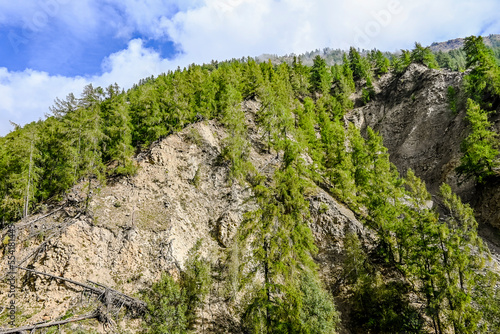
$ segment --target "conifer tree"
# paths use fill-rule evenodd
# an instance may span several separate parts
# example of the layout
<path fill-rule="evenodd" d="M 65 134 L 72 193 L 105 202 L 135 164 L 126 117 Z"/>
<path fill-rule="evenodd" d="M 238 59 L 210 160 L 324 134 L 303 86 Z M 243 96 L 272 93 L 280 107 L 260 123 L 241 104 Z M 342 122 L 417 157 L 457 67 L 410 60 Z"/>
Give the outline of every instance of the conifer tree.
<path fill-rule="evenodd" d="M 31 206 L 38 192 L 38 186 L 41 170 L 39 166 L 40 153 L 38 146 L 38 140 L 39 127 L 37 123 L 33 122 L 22 128 L 16 124 L 14 130 L 5 137 L 5 149 L 2 161 L 5 178 L 3 182 L 4 194 L 2 205 L 7 218 L 23 218 L 29 215 Z"/>
<path fill-rule="evenodd" d="M 480 184 L 488 177 L 495 174 L 495 170 L 498 165 L 498 156 L 500 153 L 498 149 L 500 145 L 498 134 L 490 129 L 491 125 L 488 119 L 488 113 L 482 110 L 478 104 L 469 98 L 467 104 L 467 115 L 466 119 L 470 125 L 470 134 L 464 140 L 461 145 L 461 149 L 464 154 L 461 159 L 461 164 L 457 169 L 458 173 L 467 177 L 474 176 Z"/>
<path fill-rule="evenodd" d="M 243 181 L 249 172 L 253 169 L 251 164 L 248 160 L 250 145 L 247 138 L 247 131 L 245 115 L 241 107 L 241 94 L 232 86 L 226 86 L 225 95 L 220 98 L 224 100 L 225 109 L 222 113 L 221 123 L 225 126 L 229 133 L 227 138 L 223 141 L 223 148 L 221 156 L 229 160 L 231 164 L 230 175 L 231 179 Z"/>
<path fill-rule="evenodd" d="M 406 50 L 401 50 L 401 55 L 398 57 L 394 57 L 392 61 L 392 65 L 393 71 L 396 75 L 399 75 L 403 73 L 411 63 L 411 55 L 410 51 Z"/>
<path fill-rule="evenodd" d="M 440 188 L 440 193 L 444 206 L 447 210 L 446 224 L 439 235 L 439 242 L 442 258 L 443 268 L 446 274 L 445 278 L 446 296 L 448 303 L 447 315 L 450 323 L 456 333 L 472 333 L 478 330 L 482 314 L 472 305 L 472 293 L 475 288 L 477 274 L 484 264 L 483 255 L 484 247 L 481 240 L 477 234 L 477 224 L 473 211 L 468 204 L 463 204 L 456 194 L 452 193 L 450 185 L 444 184 Z"/>
<path fill-rule="evenodd" d="M 372 67 L 374 70 L 375 75 L 379 76 L 388 72 L 390 64 L 390 61 L 384 56 L 380 50 L 372 50 L 369 54 L 369 58 L 372 64 Z"/>
<path fill-rule="evenodd" d="M 239 232 L 239 243 L 249 242 L 253 260 L 247 263 L 248 268 L 243 271 L 253 274 L 259 272 L 264 276 L 261 287 L 256 291 L 243 316 L 252 324 L 252 333 L 278 333 L 305 332 L 300 328 L 305 325 L 311 328 L 325 328 L 323 332 L 329 332 L 332 325 L 327 325 L 335 316 L 333 306 L 310 305 L 311 303 L 304 294 L 300 287 L 302 276 L 315 270 L 315 265 L 311 256 L 316 250 L 311 232 L 307 224 L 309 217 L 308 203 L 303 196 L 307 183 L 298 173 L 302 170 L 297 148 L 292 142 L 288 141 L 285 150 L 283 167 L 275 173 L 273 186 L 269 188 L 259 184 L 254 188 L 259 209 L 248 214 Z M 323 325 L 301 324 L 300 319 L 307 319 L 313 314 L 318 314 L 320 309 L 327 313 L 321 316 Z M 304 303 L 312 309 L 300 308 Z"/>
<path fill-rule="evenodd" d="M 324 150 L 323 165 L 325 169 L 325 175 L 333 186 L 333 190 L 341 200 L 354 204 L 356 195 L 356 188 L 354 180 L 354 167 L 352 157 L 347 151 L 346 147 L 347 143 L 347 137 L 342 124 L 337 120 L 331 121 L 327 114 L 320 114 L 321 126 L 321 138 Z"/>
<path fill-rule="evenodd" d="M 424 47 L 419 43 L 415 43 L 415 47 L 412 51 L 410 57 L 411 61 L 417 63 L 422 64 L 432 69 L 440 68 L 432 52 L 429 47 Z"/>
<path fill-rule="evenodd" d="M 311 69 L 310 78 L 310 83 L 312 92 L 318 92 L 324 95 L 328 94 L 330 90 L 331 86 L 331 81 L 330 72 L 327 68 L 325 60 L 318 55 L 313 59 L 313 65 Z"/>
<path fill-rule="evenodd" d="M 470 36 L 465 39 L 464 46 L 464 50 L 466 54 L 466 67 L 472 71 L 465 77 L 465 88 L 470 97 L 475 101 L 482 104 L 485 108 L 490 106 L 484 101 L 488 101 L 492 97 L 500 98 L 500 69 L 492 53 L 485 45 L 481 36 L 478 37 Z M 485 96 L 486 94 L 490 96 Z"/>
<path fill-rule="evenodd" d="M 293 90 L 295 93 L 295 97 L 302 98 L 308 94 L 310 89 L 309 76 L 309 67 L 302 64 L 300 57 L 295 56 L 292 64 L 292 68 L 290 76 L 290 80 Z"/>
<path fill-rule="evenodd" d="M 131 118 L 125 100 L 125 95 L 120 93 L 119 87 L 115 84 L 106 88 L 106 99 L 101 103 L 100 110 L 100 117 L 102 118 L 103 140 L 103 161 L 114 161 L 118 162 L 118 166 L 114 169 L 113 173 L 120 175 L 134 174 L 136 168 L 132 159 L 134 151 L 132 144 L 132 129 Z"/>
<path fill-rule="evenodd" d="M 39 133 L 39 150 L 41 154 L 40 161 L 41 173 L 38 194 L 40 200 L 45 200 L 55 195 L 58 196 L 68 189 L 75 183 L 73 157 L 73 149 L 71 146 L 73 139 L 69 137 L 69 132 L 65 125 L 63 119 L 56 116 L 51 116 L 42 123 Z"/>
<path fill-rule="evenodd" d="M 435 333 L 443 333 L 445 326 L 443 315 L 443 304 L 445 287 L 443 284 L 445 278 L 443 267 L 441 263 L 441 257 L 439 245 L 439 238 L 441 226 L 438 221 L 438 216 L 431 210 L 427 208 L 426 202 L 431 198 L 423 182 L 410 170 L 407 174 L 405 182 L 409 192 L 410 205 L 406 210 L 403 229 L 404 228 L 405 243 L 403 246 L 405 250 L 404 260 L 411 275 L 417 279 L 419 283 L 416 284 L 419 288 L 426 301 L 425 312 L 431 318 Z"/>
<path fill-rule="evenodd" d="M 349 64 L 353 74 L 353 79 L 356 81 L 363 79 L 367 79 L 367 78 L 371 77 L 371 70 L 370 65 L 367 59 L 361 56 L 357 50 L 352 46 L 349 51 Z"/>
<path fill-rule="evenodd" d="M 254 60 L 249 58 L 245 65 L 243 72 L 244 77 L 243 78 L 243 99 L 253 99 L 257 97 L 260 86 L 263 84 L 264 80 L 261 69 L 258 64 Z"/>
<path fill-rule="evenodd" d="M 294 126 L 294 120 L 291 114 L 292 104 L 292 89 L 290 84 L 288 67 L 285 63 L 278 67 L 276 71 L 271 72 L 272 80 L 264 83 L 260 90 L 259 95 L 262 102 L 262 106 L 259 111 L 258 115 L 259 123 L 262 124 L 264 131 L 264 139 L 268 146 L 269 154 L 271 146 L 274 147 L 279 155 L 279 150 L 283 149 L 284 144 L 286 140 L 287 134 Z"/>

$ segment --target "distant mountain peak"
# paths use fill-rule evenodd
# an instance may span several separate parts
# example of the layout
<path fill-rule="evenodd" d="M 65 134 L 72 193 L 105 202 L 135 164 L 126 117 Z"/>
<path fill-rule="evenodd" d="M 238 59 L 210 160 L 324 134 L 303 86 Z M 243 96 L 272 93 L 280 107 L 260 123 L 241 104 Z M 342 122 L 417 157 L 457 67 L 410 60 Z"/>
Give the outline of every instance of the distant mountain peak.
<path fill-rule="evenodd" d="M 443 42 L 435 42 L 430 45 L 430 49 L 434 52 L 442 51 L 445 52 L 461 48 L 463 46 L 465 38 L 458 38 L 450 40 Z M 491 34 L 487 36 L 483 36 L 484 44 L 491 47 L 500 46 L 500 34 Z"/>

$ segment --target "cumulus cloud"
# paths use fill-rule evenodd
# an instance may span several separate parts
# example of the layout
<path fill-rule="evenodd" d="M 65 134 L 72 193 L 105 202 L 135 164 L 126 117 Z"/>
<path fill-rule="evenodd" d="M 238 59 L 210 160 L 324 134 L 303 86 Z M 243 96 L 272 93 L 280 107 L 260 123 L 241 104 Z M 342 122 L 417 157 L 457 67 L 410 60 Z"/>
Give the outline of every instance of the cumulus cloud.
<path fill-rule="evenodd" d="M 65 28 L 72 32 L 71 38 L 80 43 L 102 32 L 130 41 L 125 49 L 111 54 L 102 60 L 102 70 L 97 76 L 65 77 L 27 69 L 18 73 L 0 67 L 0 136 L 9 130 L 8 119 L 21 123 L 41 118 L 56 97 L 64 98 L 69 92 L 79 93 L 85 84 L 92 83 L 103 86 L 116 82 L 125 89 L 142 78 L 192 63 L 199 63 L 271 53 L 277 54 L 300 53 L 322 47 L 347 48 L 352 45 L 362 48 L 375 48 L 392 51 L 402 48 L 411 48 L 416 40 L 426 45 L 432 42 L 471 35 L 496 33 L 500 32 L 500 3 L 496 0 L 480 0 L 472 2 L 468 0 L 386 0 L 382 1 L 364 0 L 343 1 L 337 0 L 88 0 L 78 1 L 62 0 L 21 0 L 0 2 L 0 25 L 24 27 L 23 33 L 34 42 L 43 31 Z M 154 41 L 157 45 L 169 40 L 181 51 L 174 59 L 164 60 L 156 50 L 146 48 L 144 43 Z M 64 44 L 55 50 L 63 50 Z"/>
<path fill-rule="evenodd" d="M 19 124 L 23 124 L 43 118 L 53 104 L 55 97 L 64 98 L 70 93 L 77 95 L 82 92 L 84 86 L 91 83 L 95 86 L 106 87 L 116 82 L 121 87 L 127 89 L 142 78 L 168 71 L 172 64 L 167 60 L 162 59 L 155 51 L 144 47 L 142 40 L 134 39 L 128 44 L 128 48 L 111 55 L 103 61 L 103 74 L 89 77 L 75 77 L 53 76 L 45 72 L 30 70 L 30 69 L 20 72 L 11 72 L 4 68 L 0 68 L 0 127 L 0 134 L 4 135 L 12 129 L 9 121 Z"/>
<path fill-rule="evenodd" d="M 263 53 L 300 53 L 313 49 L 325 47 L 344 48 L 351 46 L 363 48 L 377 48 L 391 51 L 401 48 L 411 48 L 416 40 L 425 44 L 437 41 L 479 33 L 485 22 L 493 22 L 486 33 L 498 32 L 500 25 L 497 15 L 500 9 L 500 3 L 495 0 L 481 0 L 473 2 L 466 0 L 422 0 L 418 1 L 398 0 L 375 1 L 369 0 L 342 1 L 338 0 L 280 0 L 207 0 L 204 6 L 194 8 L 178 13 L 172 18 L 163 18 L 161 24 L 173 41 L 181 46 L 188 58 L 195 62 L 204 62 L 216 59 L 246 56 L 256 56 Z"/>

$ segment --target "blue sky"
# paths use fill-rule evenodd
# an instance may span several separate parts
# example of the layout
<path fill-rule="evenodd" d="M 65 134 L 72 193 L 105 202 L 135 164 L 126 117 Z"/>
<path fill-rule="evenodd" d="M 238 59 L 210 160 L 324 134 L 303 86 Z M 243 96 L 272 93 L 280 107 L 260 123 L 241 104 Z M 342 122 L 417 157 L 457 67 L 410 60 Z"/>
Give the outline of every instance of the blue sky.
<path fill-rule="evenodd" d="M 28 0 L 6 1 L 0 2 L 0 135 L 4 135 L 12 129 L 9 120 L 21 124 L 43 118 L 56 97 L 63 98 L 72 91 L 77 97 L 87 83 L 106 86 L 115 82 L 127 89 L 140 79 L 193 63 L 200 63 L 246 56 L 257 56 L 265 53 L 278 54 L 299 53 L 325 47 L 347 48 L 351 45 L 362 48 L 375 48 L 391 51 L 412 47 L 416 40 L 427 46 L 433 42 L 472 35 L 500 33 L 500 0 L 379 0 L 354 0 L 350 1 L 328 0 L 72 0 Z"/>

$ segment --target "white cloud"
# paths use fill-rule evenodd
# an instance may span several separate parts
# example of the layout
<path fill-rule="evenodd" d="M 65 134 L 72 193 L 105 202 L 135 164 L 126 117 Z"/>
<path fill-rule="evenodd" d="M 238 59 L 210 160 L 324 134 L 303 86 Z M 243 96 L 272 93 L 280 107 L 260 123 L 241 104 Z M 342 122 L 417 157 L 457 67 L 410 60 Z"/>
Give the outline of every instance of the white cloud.
<path fill-rule="evenodd" d="M 422 0 L 418 1 L 398 0 L 375 1 L 371 0 L 342 1 L 338 0 L 280 0 L 206 0 L 205 6 L 194 8 L 178 13 L 173 18 L 162 18 L 162 25 L 174 42 L 181 46 L 190 62 L 206 62 L 211 60 L 245 56 L 255 56 L 265 53 L 283 54 L 288 53 L 300 53 L 313 49 L 327 47 L 346 48 L 352 45 L 364 48 L 377 48 L 391 51 L 400 48 L 411 48 L 416 40 L 428 44 L 434 41 L 477 34 L 485 22 L 496 22 L 488 32 L 498 32 L 500 3 L 496 0 L 481 0 L 473 2 L 466 0 Z"/>
<path fill-rule="evenodd" d="M 143 78 L 165 72 L 173 65 L 160 57 L 157 53 L 144 47 L 140 38 L 130 41 L 127 49 L 111 55 L 103 62 L 103 75 L 88 77 L 76 77 L 52 76 L 45 72 L 27 70 L 20 72 L 11 72 L 4 68 L 0 68 L 0 119 L 0 135 L 4 135 L 13 129 L 8 120 L 23 125 L 28 122 L 44 118 L 44 114 L 49 112 L 49 108 L 53 103 L 56 97 L 65 98 L 69 93 L 73 93 L 77 96 L 82 92 L 85 85 L 92 83 L 96 86 L 106 87 L 116 82 L 125 89 L 129 88 Z"/>

